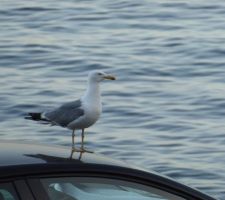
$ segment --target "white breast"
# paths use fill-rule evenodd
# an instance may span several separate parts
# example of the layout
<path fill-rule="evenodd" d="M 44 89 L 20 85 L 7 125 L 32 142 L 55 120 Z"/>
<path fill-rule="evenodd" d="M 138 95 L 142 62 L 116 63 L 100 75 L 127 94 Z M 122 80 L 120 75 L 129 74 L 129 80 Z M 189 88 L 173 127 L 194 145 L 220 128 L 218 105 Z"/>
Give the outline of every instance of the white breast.
<path fill-rule="evenodd" d="M 83 129 L 88 127 L 94 124 L 99 118 L 102 111 L 101 98 L 99 84 L 99 82 L 89 80 L 88 83 L 88 87 L 85 93 L 81 98 L 82 106 L 83 111 L 84 109 L 84 115 L 78 119 L 76 120 L 75 120 L 68 125 L 68 128 L 73 129 Z"/>
<path fill-rule="evenodd" d="M 90 126 L 96 122 L 99 118 L 102 111 L 102 107 L 101 102 L 95 102 L 95 104 L 90 103 L 85 105 L 84 103 L 83 107 L 84 105 L 85 115 L 85 119 L 88 125 Z"/>
<path fill-rule="evenodd" d="M 101 103 L 97 104 L 87 104 L 83 103 L 82 105 L 82 109 L 84 109 L 84 115 L 78 119 L 76 120 L 75 120 L 68 125 L 68 129 L 69 128 L 73 130 L 74 129 L 82 129 L 87 128 L 94 124 L 99 118 L 102 111 L 102 108 Z"/>

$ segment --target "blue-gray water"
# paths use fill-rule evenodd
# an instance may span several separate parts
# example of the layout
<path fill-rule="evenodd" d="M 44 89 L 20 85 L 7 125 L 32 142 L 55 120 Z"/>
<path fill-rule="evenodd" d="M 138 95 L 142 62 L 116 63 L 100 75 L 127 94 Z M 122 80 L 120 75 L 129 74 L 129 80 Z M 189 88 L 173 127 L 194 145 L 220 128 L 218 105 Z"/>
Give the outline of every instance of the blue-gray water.
<path fill-rule="evenodd" d="M 118 80 L 114 82 L 102 82 L 103 106 L 103 113 L 98 123 L 88 129 L 86 135 L 87 147 L 101 153 L 165 174 L 220 199 L 225 199 L 225 47 L 225 2 L 221 0 L 212 1 L 208 0 L 181 0 L 177 1 L 169 0 L 140 0 L 136 1 L 120 0 L 111 1 L 103 0 L 69 0 L 65 1 L 55 0 L 20 1 L 4 0 L 0 2 L 0 79 L 0 139 L 30 140 L 42 143 L 67 145 L 71 145 L 71 132 L 63 128 L 46 126 L 22 119 L 26 112 L 42 110 L 59 105 L 63 102 L 76 99 L 81 95 L 86 86 L 86 76 L 89 71 L 95 69 L 103 69 L 116 75 Z"/>

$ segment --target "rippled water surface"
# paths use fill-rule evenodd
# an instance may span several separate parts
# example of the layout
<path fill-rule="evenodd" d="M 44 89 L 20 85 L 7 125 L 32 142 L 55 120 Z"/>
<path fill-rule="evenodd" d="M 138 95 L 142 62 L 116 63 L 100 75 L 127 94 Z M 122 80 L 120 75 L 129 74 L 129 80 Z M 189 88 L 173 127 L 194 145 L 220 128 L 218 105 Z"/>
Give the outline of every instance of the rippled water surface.
<path fill-rule="evenodd" d="M 175 0 L 140 0 L 136 1 L 120 0 L 111 1 L 103 0 L 69 0 L 65 1 L 55 0 L 20 1 L 2 0 L 0 6 L 0 115 L 1 139 L 31 140 L 42 143 L 67 145 L 71 145 L 71 132 L 63 128 L 46 126 L 30 121 L 23 120 L 25 113 L 31 111 L 39 111 L 59 105 L 63 102 L 79 98 L 86 86 L 86 76 L 89 71 L 95 69 L 103 69 L 116 75 L 118 80 L 114 82 L 102 82 L 103 106 L 103 113 L 98 123 L 87 129 L 86 140 L 88 148 L 93 149 L 97 152 L 162 173 L 220 199 L 225 199 L 225 47 L 225 2 L 221 0 L 212 1 L 208 0 Z"/>

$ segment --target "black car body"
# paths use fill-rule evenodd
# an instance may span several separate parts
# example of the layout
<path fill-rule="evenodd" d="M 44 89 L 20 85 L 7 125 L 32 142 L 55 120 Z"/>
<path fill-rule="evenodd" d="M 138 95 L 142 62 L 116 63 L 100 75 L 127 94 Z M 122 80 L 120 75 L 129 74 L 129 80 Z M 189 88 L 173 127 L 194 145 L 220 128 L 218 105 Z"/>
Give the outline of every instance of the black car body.
<path fill-rule="evenodd" d="M 107 157 L 91 153 L 85 153 L 72 151 L 68 147 L 48 146 L 33 144 L 13 143 L 4 141 L 0 143 L 0 200 L 91 200 L 111 200 L 115 199 L 126 200 L 205 200 L 215 200 L 215 199 L 199 191 L 186 186 L 166 177 L 130 166 L 123 162 L 113 160 Z"/>

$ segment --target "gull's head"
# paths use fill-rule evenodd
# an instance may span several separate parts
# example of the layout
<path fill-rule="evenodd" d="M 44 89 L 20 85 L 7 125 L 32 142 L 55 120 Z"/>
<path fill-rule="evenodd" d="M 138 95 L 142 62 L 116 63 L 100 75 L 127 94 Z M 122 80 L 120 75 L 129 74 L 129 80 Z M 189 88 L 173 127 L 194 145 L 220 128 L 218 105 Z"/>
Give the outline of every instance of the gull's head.
<path fill-rule="evenodd" d="M 100 82 L 104 80 L 116 80 L 116 79 L 113 75 L 107 74 L 106 73 L 102 71 L 97 71 L 98 70 L 94 71 L 91 71 L 89 74 L 89 81 L 94 82 Z"/>

